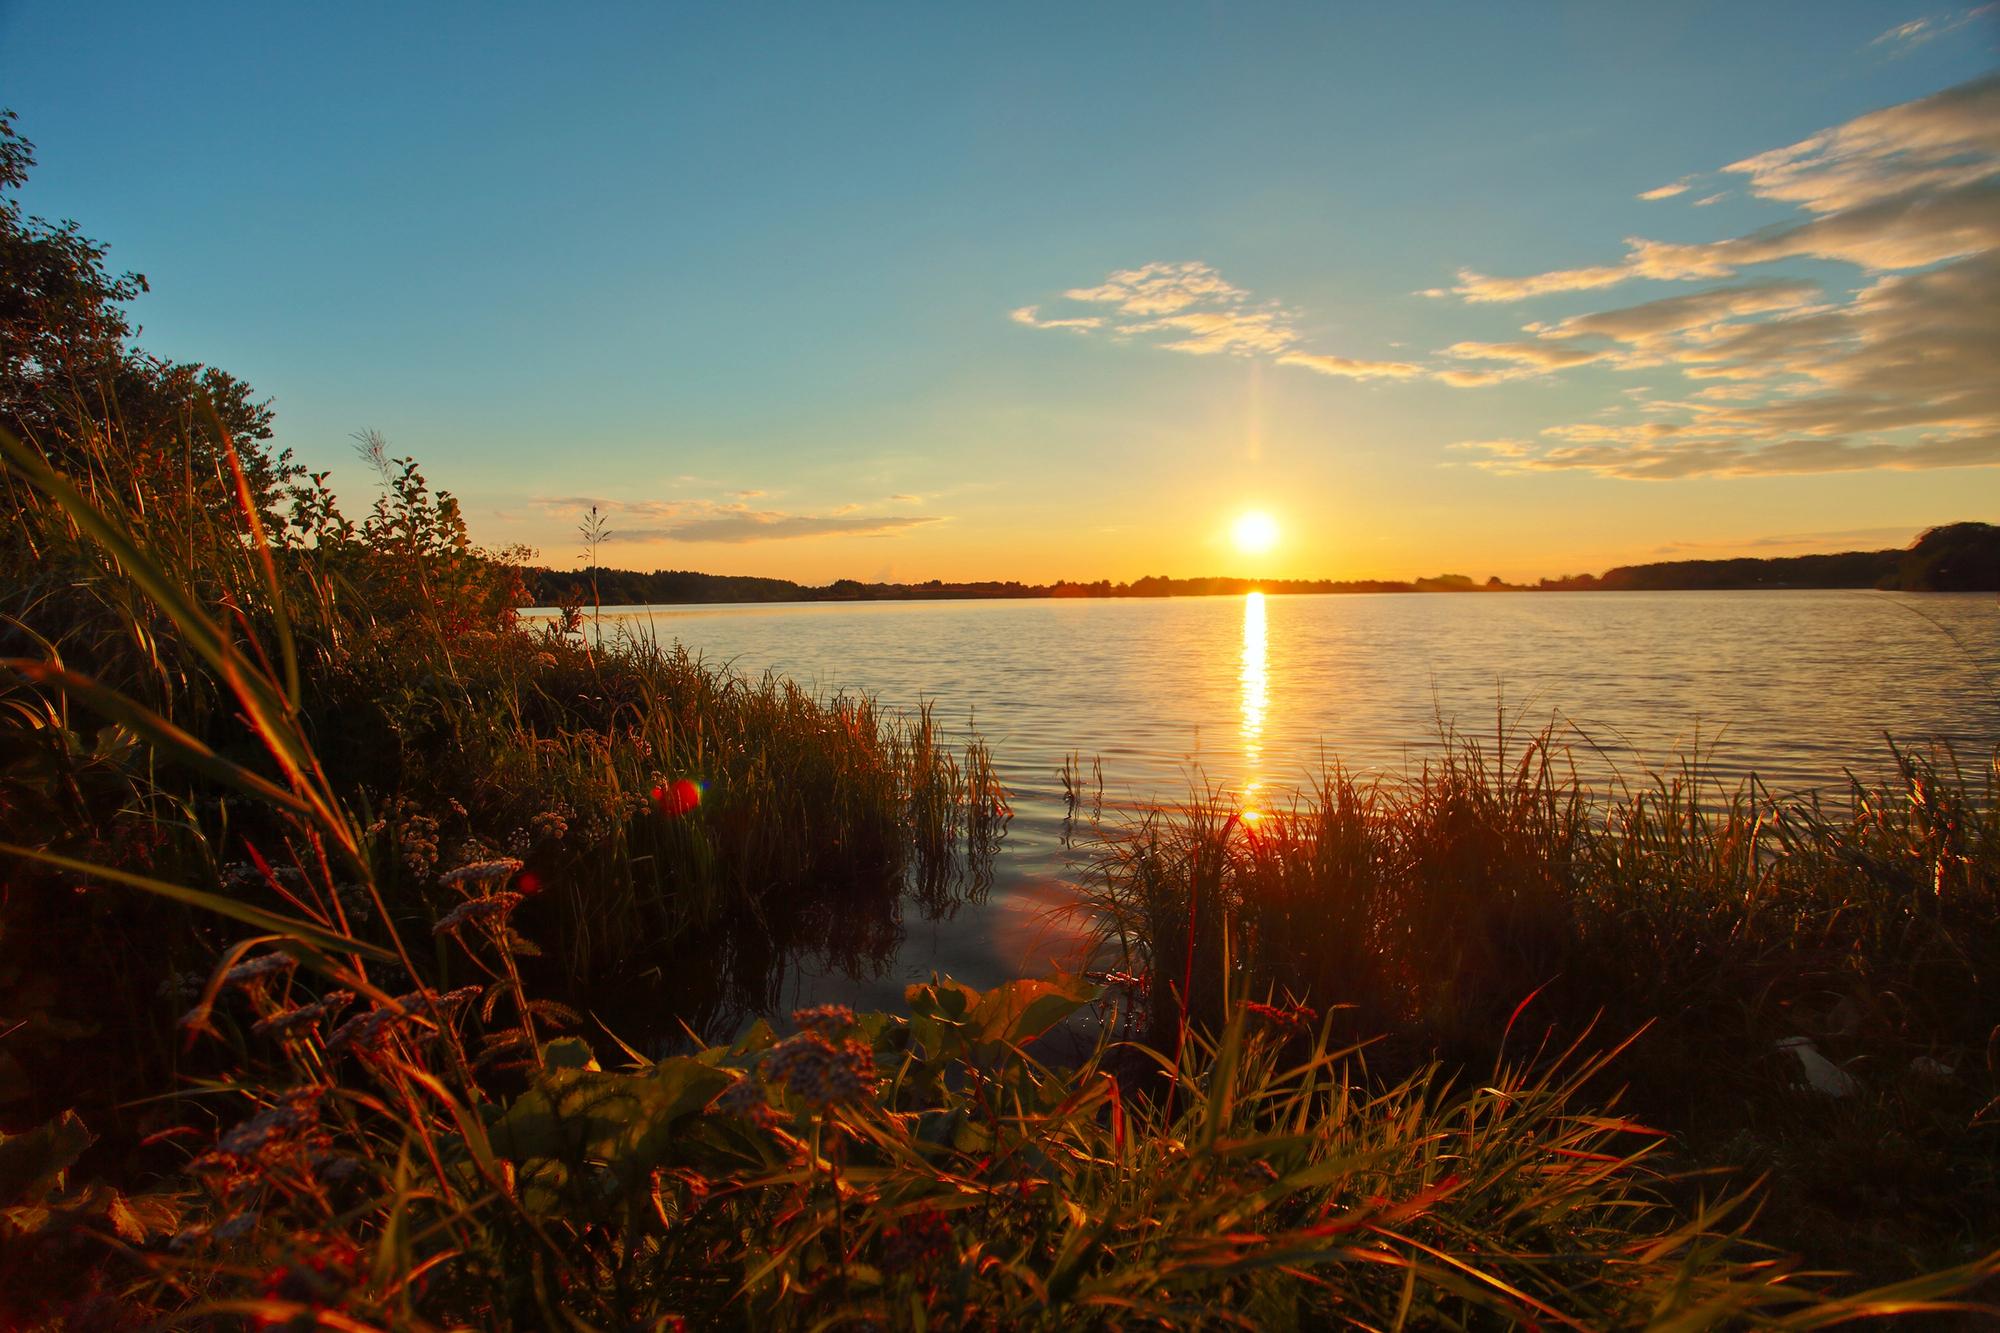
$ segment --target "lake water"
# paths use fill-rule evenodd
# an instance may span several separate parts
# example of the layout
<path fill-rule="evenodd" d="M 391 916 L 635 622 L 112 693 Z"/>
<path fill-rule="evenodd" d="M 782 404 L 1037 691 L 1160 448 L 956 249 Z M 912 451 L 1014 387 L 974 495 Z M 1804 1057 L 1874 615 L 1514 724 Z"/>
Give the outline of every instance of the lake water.
<path fill-rule="evenodd" d="M 2000 603 L 1993 595 L 1763 592 L 1291 596 L 605 608 L 601 631 L 678 640 L 710 661 L 753 675 L 772 670 L 827 693 L 857 690 L 899 707 L 930 701 L 940 723 L 975 726 L 991 747 L 1016 809 L 988 895 L 945 922 L 906 921 L 903 945 L 887 975 L 854 979 L 799 969 L 789 988 L 803 1002 L 834 994 L 867 1005 L 894 1004 L 906 982 L 944 971 L 978 987 L 1074 961 L 1074 942 L 1048 911 L 1068 899 L 1061 764 L 1072 752 L 1101 762 L 1106 811 L 1172 801 L 1214 786 L 1253 806 L 1281 800 L 1334 759 L 1360 772 L 1398 772 L 1438 750 L 1442 725 L 1492 741 L 1501 718 L 1517 737 L 1552 722 L 1563 729 L 1588 780 L 1627 779 L 1698 753 L 1705 773 L 1728 784 L 1754 771 L 1778 795 L 1880 774 L 1889 763 L 1885 733 L 1901 741 L 1949 740 L 1974 764 L 2000 745 Z"/>

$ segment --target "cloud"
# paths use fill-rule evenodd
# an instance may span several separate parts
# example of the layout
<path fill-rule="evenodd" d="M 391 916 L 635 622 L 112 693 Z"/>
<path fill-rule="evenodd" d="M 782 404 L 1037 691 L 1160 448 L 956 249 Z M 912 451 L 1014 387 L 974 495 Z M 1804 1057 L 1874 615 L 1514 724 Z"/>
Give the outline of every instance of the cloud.
<path fill-rule="evenodd" d="M 1993 13 L 2000 5 L 1986 4 L 1968 10 L 1937 16 L 1923 17 L 1894 26 L 1873 39 L 1869 46 L 1889 45 L 1895 48 L 1893 55 L 1900 56 L 1921 45 L 1965 26 L 1977 18 Z"/>
<path fill-rule="evenodd" d="M 1929 18 L 1920 18 L 1892 27 L 1877 37 L 1869 44 L 1874 45 L 1896 42 L 1907 42 L 1916 43 L 1925 41 L 1936 34 L 1933 20 Z"/>
<path fill-rule="evenodd" d="M 1019 308 L 1009 313 L 1013 321 L 1030 327 L 1048 329 L 1066 329 L 1081 332 L 1103 327 L 1103 320 L 1096 317 L 1083 317 L 1044 320 L 1038 317 L 1038 307 L 1032 305 Z"/>
<path fill-rule="evenodd" d="M 1505 473 L 1572 472 L 1646 480 L 2000 465 L 2000 166 L 2000 76 L 1989 76 L 1909 103 L 1874 111 L 1788 146 L 1741 159 L 1722 169 L 1745 178 L 1753 196 L 1796 209 L 1795 218 L 1745 235 L 1689 244 L 1628 238 L 1625 262 L 1496 279 L 1463 269 L 1454 291 L 1470 303 L 1515 301 L 1552 293 L 1597 290 L 1630 280 L 1687 281 L 1729 279 L 1692 292 L 1523 325 L 1524 339 L 1454 342 L 1444 354 L 1472 364 L 1439 372 L 1436 378 L 1463 388 L 1499 384 L 1597 363 L 1619 370 L 1650 368 L 1680 379 L 1657 394 L 1635 392 L 1581 420 L 1548 425 L 1530 447 L 1495 449 L 1473 440 L 1474 466 Z M 1854 278 L 1738 277 L 1743 268 L 1801 258 L 1844 262 L 1859 272 Z"/>
<path fill-rule="evenodd" d="M 1585 470 L 1607 476 L 1643 479 L 2000 465 L 2000 278 L 2000 250 L 1926 271 L 1881 277 L 1840 305 L 1798 305 L 1761 318 L 1700 323 L 1699 300 L 1708 298 L 1711 313 L 1805 298 L 1806 292 L 1768 284 L 1681 297 L 1678 315 L 1664 302 L 1565 321 L 1555 328 L 1591 324 L 1600 338 L 1614 335 L 1652 347 L 1656 364 L 1673 366 L 1693 381 L 1724 380 L 1681 399 L 1643 404 L 1660 418 L 1642 423 L 1584 422 L 1553 425 L 1540 432 L 1545 444 L 1532 454 L 1482 461 L 1481 465 L 1509 471 Z"/>
<path fill-rule="evenodd" d="M 1689 440 L 1654 446 L 1582 445 L 1546 451 L 1534 456 L 1480 462 L 1496 471 L 1527 472 L 1580 471 L 1629 480 L 1676 480 L 1700 477 L 1740 477 L 1839 472 L 1882 469 L 1907 471 L 1949 467 L 2000 465 L 2000 434 L 1981 437 L 1932 438 L 1906 444 L 1886 441 L 1799 439 L 1761 445 L 1746 445 L 1729 441 Z"/>
<path fill-rule="evenodd" d="M 735 544 L 767 540 L 823 536 L 882 536 L 942 521 L 933 517 L 825 516 L 773 513 L 745 513 L 720 515 L 622 534 L 634 540 L 657 540 Z"/>
<path fill-rule="evenodd" d="M 1635 279 L 1670 281 L 1728 277 L 1745 267 L 1791 258 L 1833 259 L 1876 272 L 1905 270 L 1975 254 L 2000 244 L 2000 74 L 1992 74 L 1920 99 L 1871 112 L 1792 144 L 1738 160 L 1721 170 L 1747 178 L 1749 191 L 1758 198 L 1791 205 L 1810 215 L 1806 221 L 1767 228 L 1749 235 L 1691 244 L 1628 238 L 1623 262 L 1554 270 L 1520 277 L 1492 277 L 1464 268 L 1452 290 L 1469 303 L 1510 302 L 1552 293 L 1593 290 Z"/>
<path fill-rule="evenodd" d="M 1724 168 L 1728 173 L 1748 176 L 1751 191 L 1763 198 L 1795 204 L 1822 215 L 1908 193 L 1911 189 L 1962 185 L 1993 176 L 2000 153 L 2000 74 L 1990 74 L 1929 96 L 1871 112 L 1788 146 L 1747 157 Z"/>
<path fill-rule="evenodd" d="M 1545 338 L 1568 339 L 1595 336 L 1631 343 L 1651 342 L 1661 336 L 1709 326 L 1733 317 L 1796 308 L 1810 303 L 1822 294 L 1818 284 L 1802 280 L 1771 279 L 1726 286 L 1607 311 L 1571 317 L 1550 325 L 1528 326 Z"/>
<path fill-rule="evenodd" d="M 1113 272 L 1097 287 L 1071 289 L 1065 293 L 1066 299 L 1081 302 L 1111 303 L 1124 316 L 1148 316 L 1172 314 L 1199 304 L 1240 304 L 1248 294 L 1223 280 L 1212 267 L 1195 261 L 1179 263 L 1150 263 L 1135 269 Z"/>
<path fill-rule="evenodd" d="M 1706 196 L 1693 202 L 1693 207 L 1708 207 L 1723 201 L 1727 196 L 1727 190 Z"/>
<path fill-rule="evenodd" d="M 1360 380 L 1381 379 L 1408 379 L 1422 376 L 1425 372 L 1423 367 L 1407 362 L 1359 360 L 1345 357 L 1301 352 L 1288 352 L 1278 358 L 1279 364 L 1300 366 L 1324 375 Z"/>
<path fill-rule="evenodd" d="M 1531 456 L 1537 447 L 1529 441 L 1507 438 L 1494 439 L 1465 441 L 1452 444 L 1446 447 L 1455 450 L 1481 452 L 1500 458 L 1514 458 Z"/>
<path fill-rule="evenodd" d="M 903 503 L 923 503 L 923 497 L 917 494 L 897 493 L 886 497 L 890 502 Z"/>
<path fill-rule="evenodd" d="M 1103 314 L 1045 319 L 1039 306 L 1025 306 L 1011 313 L 1015 322 L 1038 329 L 1063 328 L 1143 340 L 1161 349 L 1190 355 L 1256 357 L 1334 377 L 1360 381 L 1417 379 L 1427 374 L 1425 367 L 1405 361 L 1349 357 L 1311 348 L 1298 328 L 1296 315 L 1277 301 L 1258 300 L 1205 263 L 1152 263 L 1111 273 L 1098 285 L 1068 289 L 1063 300 L 1101 309 Z"/>
<path fill-rule="evenodd" d="M 1297 339 L 1281 312 L 1269 310 L 1223 310 L 1177 313 L 1153 321 L 1125 326 L 1123 333 L 1165 332 L 1183 335 L 1161 345 L 1170 350 L 1205 356 L 1220 353 L 1281 352 Z"/>
<path fill-rule="evenodd" d="M 1675 182 L 1642 192 L 1636 196 L 1641 201 L 1656 201 L 1676 196 L 1686 192 L 1691 186 L 1687 177 Z"/>
<path fill-rule="evenodd" d="M 806 514 L 754 509 L 742 504 L 721 504 L 708 500 L 620 501 L 578 496 L 539 499 L 536 503 L 547 512 L 570 515 L 595 506 L 613 522 L 609 542 L 675 541 L 730 544 L 822 536 L 884 536 L 943 521 L 935 516 L 891 516 L 855 514 L 856 505 L 846 505 L 829 514 Z"/>
<path fill-rule="evenodd" d="M 1458 269 L 1458 280 L 1450 290 L 1469 304 L 1512 302 L 1552 293 L 1591 290 L 1611 286 L 1627 280 L 1632 275 L 1622 266 L 1590 266 L 1512 278 L 1487 276 L 1469 268 Z"/>

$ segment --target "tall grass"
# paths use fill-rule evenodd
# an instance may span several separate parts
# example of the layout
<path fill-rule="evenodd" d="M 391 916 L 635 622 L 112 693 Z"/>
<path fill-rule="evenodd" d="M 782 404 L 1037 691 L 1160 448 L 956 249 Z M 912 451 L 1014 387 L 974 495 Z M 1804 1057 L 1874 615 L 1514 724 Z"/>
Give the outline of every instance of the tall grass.
<path fill-rule="evenodd" d="M 1991 1255 L 1859 1295 L 1828 1295 L 1821 1280 L 1742 1238 L 1750 1200 L 1685 1179 L 1602 1091 L 1620 1051 L 1522 1038 L 1470 1081 L 1433 1062 L 1387 1076 L 1297 1004 L 1246 1002 L 1243 969 L 1279 955 L 1243 914 L 1241 823 L 1197 812 L 1192 843 L 1157 825 L 1144 856 L 1198 861 L 1215 949 L 1194 954 L 1208 1000 L 1172 1056 L 1108 1039 L 1061 1068 L 1037 1060 L 1035 1039 L 1102 997 L 1076 978 L 1020 982 L 981 994 L 942 980 L 908 989 L 906 1016 L 800 1011 L 788 1036 L 759 1023 L 732 1042 L 650 1057 L 544 992 L 533 928 L 609 914 L 616 928 L 682 930 L 733 903 L 777 921 L 794 906 L 738 866 L 785 837 L 763 873 L 792 874 L 814 832 L 909 838 L 917 866 L 953 839 L 997 837 L 1006 809 L 983 747 L 957 758 L 924 715 L 897 731 L 861 700 L 815 702 L 775 682 L 733 682 L 683 658 L 592 652 L 431 626 L 363 624 L 317 676 L 308 614 L 292 615 L 278 559 L 251 559 L 265 611 L 213 616 L 131 530 L 15 449 L 12 457 L 136 589 L 130 606 L 210 673 L 207 735 L 175 724 L 134 689 L 112 689 L 52 653 L 14 659 L 6 720 L 33 734 L 45 765 L 9 771 L 8 812 L 31 796 L 65 823 L 3 846 L 11 877 L 103 905 L 108 920 L 145 900 L 186 913 L 184 944 L 206 963 L 177 1001 L 178 1080 L 152 1089 L 148 1137 L 108 1157 L 73 1112 L 0 1142 L 0 1316 L 19 1324 L 331 1328 L 1030 1327 L 1820 1326 L 1862 1316 L 1979 1310 L 1965 1295 L 2000 1266 Z M 383 788 L 344 785 L 357 731 L 388 739 Z M 1534 824 L 1449 864 L 1488 867 L 1555 843 Z M 1464 792 L 1437 819 L 1514 818 Z M 613 939 L 568 937 L 566 957 L 613 957 Z M 817 864 L 824 875 L 886 853 L 872 842 Z M 1918 824 L 1874 821 L 1885 856 Z M 1388 891 L 1446 892 L 1442 870 Z M 72 961 L 91 976 L 132 954 Z M 698 802 L 672 778 L 704 775 Z"/>
<path fill-rule="evenodd" d="M 1405 778 L 1362 781 L 1338 768 L 1294 802 L 1246 823 L 1224 801 L 1206 800 L 1108 832 L 1090 875 L 1094 916 L 1127 972 L 1150 973 L 1149 1041 L 1172 1042 L 1187 1012 L 1212 1029 L 1224 1020 L 1223 978 L 1337 1012 L 1337 1030 L 1355 1038 L 1386 1034 L 1376 1060 L 1407 1069 L 1434 1057 L 1474 1069 L 1492 1060 L 1509 1028 L 1557 1034 L 1648 1029 L 1618 1070 L 1641 1111 L 1680 1132 L 1684 1151 L 1718 1164 L 1774 1168 L 1784 1207 L 1771 1233 L 1835 1262 L 1892 1271 L 1909 1262 L 1910 1246 L 1939 1258 L 1977 1241 L 2000 1204 L 2000 1124 L 1995 1123 L 2000 1005 L 2000 758 L 1967 772 L 1949 752 L 1892 751 L 1894 780 L 1852 785 L 1844 797 L 1779 801 L 1753 782 L 1718 789 L 1692 767 L 1606 799 L 1591 793 L 1547 734 L 1503 764 L 1469 740 Z M 1801 1063 L 1777 1044 L 1801 1036 L 1848 1071 L 1858 1091 L 1845 1098 L 1800 1090 Z M 1857 1228 L 1840 1215 L 1868 1209 L 1881 1225 Z"/>

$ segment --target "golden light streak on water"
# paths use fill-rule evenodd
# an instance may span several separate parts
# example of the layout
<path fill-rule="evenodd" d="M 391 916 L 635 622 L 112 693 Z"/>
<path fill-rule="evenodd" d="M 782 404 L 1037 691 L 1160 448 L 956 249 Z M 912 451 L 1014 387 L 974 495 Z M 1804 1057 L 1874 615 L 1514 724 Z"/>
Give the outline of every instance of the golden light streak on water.
<path fill-rule="evenodd" d="M 1240 735 L 1245 777 L 1240 794 L 1244 820 L 1253 823 L 1263 816 L 1257 807 L 1259 791 L 1263 784 L 1263 758 L 1265 719 L 1268 703 L 1267 638 L 1265 595 L 1258 590 L 1245 595 L 1241 665 L 1240 669 L 1241 711 Z"/>

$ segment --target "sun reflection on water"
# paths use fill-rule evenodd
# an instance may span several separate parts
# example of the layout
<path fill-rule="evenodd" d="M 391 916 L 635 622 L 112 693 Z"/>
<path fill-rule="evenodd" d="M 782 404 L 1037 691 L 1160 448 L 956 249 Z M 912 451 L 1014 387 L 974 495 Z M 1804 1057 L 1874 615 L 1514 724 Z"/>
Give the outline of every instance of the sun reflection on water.
<path fill-rule="evenodd" d="M 1241 692 L 1241 720 L 1240 731 L 1244 776 L 1240 789 L 1243 820 L 1253 823 L 1262 817 L 1259 802 L 1259 791 L 1263 784 L 1262 766 L 1264 745 L 1265 716 L 1268 703 L 1267 642 L 1265 594 L 1252 590 L 1245 598 L 1240 678 Z"/>

